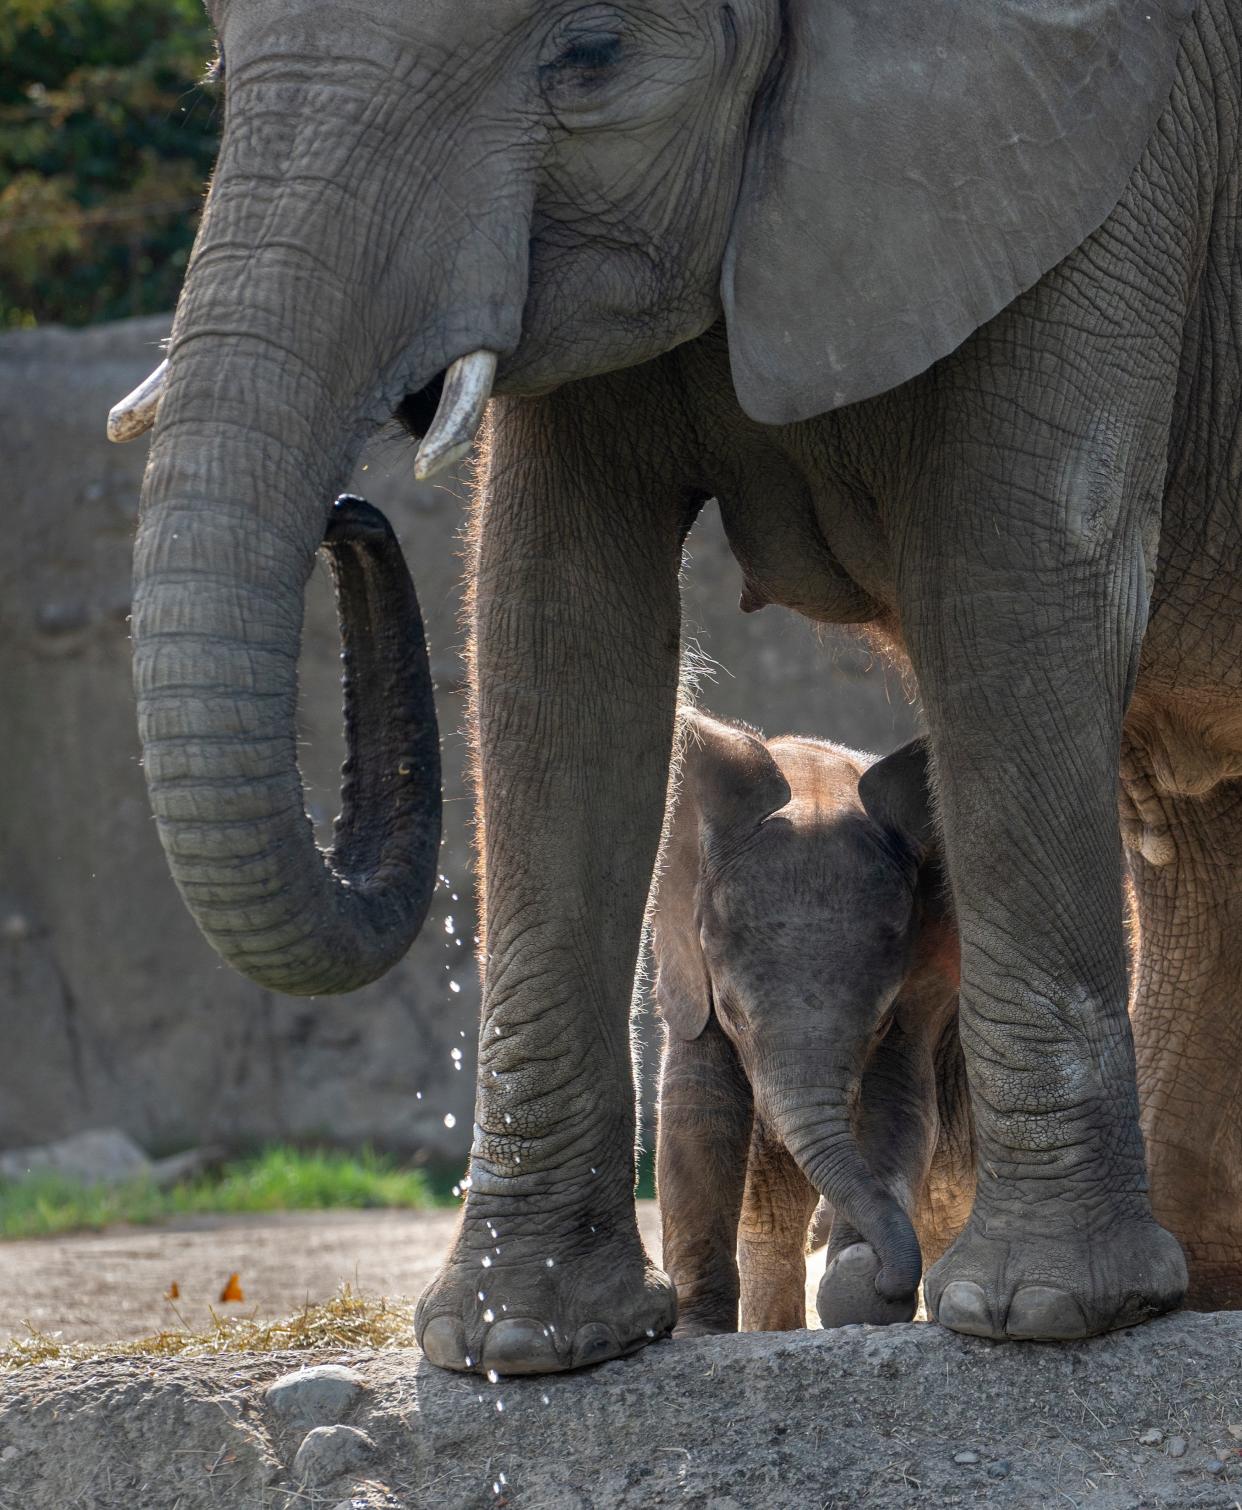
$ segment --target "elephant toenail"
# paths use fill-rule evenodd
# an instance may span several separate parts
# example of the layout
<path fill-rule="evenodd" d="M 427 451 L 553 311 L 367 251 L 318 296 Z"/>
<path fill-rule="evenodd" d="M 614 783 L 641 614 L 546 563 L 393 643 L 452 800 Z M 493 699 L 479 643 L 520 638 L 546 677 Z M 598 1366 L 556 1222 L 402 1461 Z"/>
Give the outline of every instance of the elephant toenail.
<path fill-rule="evenodd" d="M 1067 1340 L 1085 1337 L 1090 1332 L 1079 1304 L 1069 1292 L 1051 1287 L 1031 1285 L 1018 1289 L 1012 1298 L 1005 1330 L 1011 1338 L 1034 1340 Z"/>
<path fill-rule="evenodd" d="M 565 1364 L 558 1354 L 549 1328 L 538 1321 L 528 1318 L 505 1318 L 492 1326 L 488 1331 L 483 1349 L 483 1362 L 486 1369 L 508 1376 L 553 1372 L 564 1368 Z"/>
<path fill-rule="evenodd" d="M 984 1337 L 997 1337 L 1000 1333 L 993 1319 L 991 1308 L 984 1290 L 975 1282 L 959 1280 L 951 1282 L 945 1286 L 935 1306 L 935 1317 L 941 1325 L 961 1333 Z"/>
<path fill-rule="evenodd" d="M 423 1329 L 420 1341 L 421 1348 L 427 1360 L 438 1367 L 466 1372 L 472 1365 L 466 1353 L 463 1327 L 457 1319 L 448 1315 L 440 1315 L 429 1320 Z"/>
<path fill-rule="evenodd" d="M 573 1344 L 573 1363 L 575 1367 L 593 1364 L 618 1356 L 621 1351 L 620 1343 L 612 1328 L 602 1323 L 589 1323 L 578 1330 Z"/>

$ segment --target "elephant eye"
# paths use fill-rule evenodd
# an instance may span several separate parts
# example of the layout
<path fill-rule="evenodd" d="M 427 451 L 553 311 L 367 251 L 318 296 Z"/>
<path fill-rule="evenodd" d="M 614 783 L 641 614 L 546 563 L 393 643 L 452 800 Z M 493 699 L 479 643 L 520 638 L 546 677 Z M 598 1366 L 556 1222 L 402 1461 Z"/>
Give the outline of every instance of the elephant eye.
<path fill-rule="evenodd" d="M 571 42 L 562 50 L 554 66 L 559 70 L 587 73 L 600 73 L 612 67 L 619 59 L 622 48 L 622 39 L 615 35 L 598 35 L 578 38 Z"/>

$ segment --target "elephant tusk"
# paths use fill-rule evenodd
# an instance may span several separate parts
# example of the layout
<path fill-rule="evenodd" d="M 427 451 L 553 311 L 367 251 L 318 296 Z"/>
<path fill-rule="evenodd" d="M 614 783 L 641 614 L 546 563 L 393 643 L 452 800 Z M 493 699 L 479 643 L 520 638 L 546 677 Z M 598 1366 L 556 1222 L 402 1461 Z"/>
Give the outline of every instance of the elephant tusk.
<path fill-rule="evenodd" d="M 166 383 L 168 363 L 166 359 L 137 387 L 113 407 L 109 413 L 107 425 L 108 440 L 117 443 L 124 443 L 137 438 L 146 433 L 154 425 L 158 408 Z"/>
<path fill-rule="evenodd" d="M 415 477 L 426 481 L 465 458 L 473 443 L 490 397 L 498 363 L 497 353 L 479 350 L 455 361 L 446 372 L 442 395 L 432 426 L 420 445 L 415 461 Z"/>

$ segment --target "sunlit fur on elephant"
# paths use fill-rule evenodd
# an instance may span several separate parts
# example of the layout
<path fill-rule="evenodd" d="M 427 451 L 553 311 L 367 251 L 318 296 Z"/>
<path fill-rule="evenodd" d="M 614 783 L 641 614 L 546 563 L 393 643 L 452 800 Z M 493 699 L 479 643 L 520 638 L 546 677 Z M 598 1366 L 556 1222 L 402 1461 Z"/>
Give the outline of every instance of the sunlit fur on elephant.
<path fill-rule="evenodd" d="M 993 1337 L 1083 1337 L 1175 1306 L 1189 1280 L 1204 1301 L 1242 1299 L 1242 1124 L 1232 1100 L 1242 1021 L 1231 1005 L 1242 931 L 1231 838 L 1242 647 L 1238 108 L 1242 0 L 1081 0 L 418 0 L 207 0 L 221 44 L 226 97 L 223 143 L 168 349 L 136 543 L 133 634 L 146 777 L 173 874 L 216 948 L 267 986 L 310 994 L 372 979 L 416 930 L 436 847 L 426 761 L 406 759 L 425 688 L 400 628 L 385 608 L 392 577 L 365 568 L 341 601 L 353 666 L 350 796 L 339 849 L 320 854 L 303 808 L 293 726 L 302 589 L 361 437 L 397 412 L 423 441 L 424 470 L 461 447 L 496 359 L 474 524 L 471 622 L 486 974 L 471 1185 L 455 1247 L 421 1304 L 418 1333 L 429 1359 L 450 1368 L 540 1373 L 615 1357 L 673 1328 L 674 1293 L 643 1252 L 633 1214 L 632 986 L 668 787 L 679 683 L 681 547 L 706 499 L 717 498 L 752 610 L 770 602 L 886 637 L 918 676 L 961 952 L 960 1030 L 978 1142 L 977 1194 L 967 1227 L 924 1280 L 929 1309 L 944 1325 Z M 1147 1180 L 1128 1015 L 1117 798 L 1123 725 L 1133 705 L 1125 778 L 1159 842 L 1135 870 L 1144 942 L 1135 1022 L 1140 1054 L 1159 1063 L 1141 1114 L 1155 1157 Z M 1217 777 L 1168 745 L 1209 736 Z M 1161 772 L 1191 770 L 1195 794 L 1161 792 Z"/>

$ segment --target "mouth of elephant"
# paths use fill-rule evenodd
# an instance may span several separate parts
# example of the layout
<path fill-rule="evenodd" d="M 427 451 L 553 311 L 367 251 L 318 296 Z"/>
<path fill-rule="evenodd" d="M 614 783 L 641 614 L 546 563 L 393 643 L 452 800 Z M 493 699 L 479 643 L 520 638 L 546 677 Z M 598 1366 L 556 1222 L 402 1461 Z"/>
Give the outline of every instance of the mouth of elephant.
<path fill-rule="evenodd" d="M 395 417 L 414 439 L 421 441 L 430 431 L 441 401 L 447 369 L 442 369 L 420 390 L 406 395 L 397 406 Z"/>

